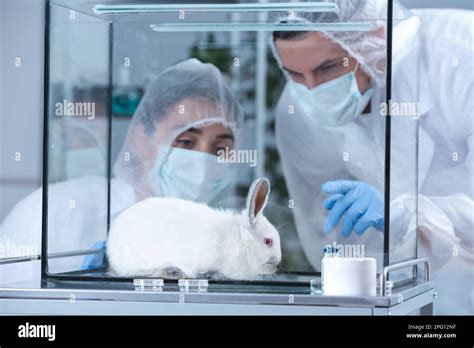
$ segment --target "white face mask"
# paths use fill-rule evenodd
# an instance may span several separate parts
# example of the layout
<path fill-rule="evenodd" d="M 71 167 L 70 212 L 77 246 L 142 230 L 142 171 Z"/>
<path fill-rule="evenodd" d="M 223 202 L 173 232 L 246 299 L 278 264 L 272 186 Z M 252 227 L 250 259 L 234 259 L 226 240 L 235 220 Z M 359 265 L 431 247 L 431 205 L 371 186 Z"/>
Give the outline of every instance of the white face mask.
<path fill-rule="evenodd" d="M 361 114 L 367 105 L 371 98 L 373 93 L 373 88 L 368 89 L 363 95 L 359 91 L 355 74 L 358 64 L 355 70 L 340 77 L 322 84 L 312 89 L 308 89 L 305 85 L 297 83 L 290 79 L 289 81 L 291 97 L 298 102 L 303 111 L 321 126 L 330 127 L 342 126 L 348 124 Z"/>
<path fill-rule="evenodd" d="M 157 195 L 165 197 L 172 197 L 204 203 L 212 203 L 218 196 L 231 187 L 232 181 L 232 171 L 228 163 L 218 163 L 217 157 L 206 153 L 178 148 L 171 148 L 166 159 L 162 162 L 157 161 L 151 175 L 151 179 Z"/>

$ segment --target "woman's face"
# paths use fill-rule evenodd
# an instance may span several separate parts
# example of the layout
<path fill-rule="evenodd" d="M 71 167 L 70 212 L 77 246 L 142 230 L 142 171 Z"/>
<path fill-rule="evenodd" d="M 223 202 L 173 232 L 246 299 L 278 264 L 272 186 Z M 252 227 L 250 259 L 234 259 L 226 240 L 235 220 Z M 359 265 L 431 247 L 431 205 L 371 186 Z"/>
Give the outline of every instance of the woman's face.
<path fill-rule="evenodd" d="M 176 147 L 191 150 L 203 152 L 214 155 L 217 155 L 219 150 L 225 150 L 227 148 L 232 149 L 234 146 L 234 138 L 231 131 L 222 124 L 220 123 L 216 123 L 211 125 L 198 128 L 191 128 L 180 134 L 172 143 L 172 147 Z"/>
<path fill-rule="evenodd" d="M 171 146 L 216 155 L 219 150 L 234 147 L 234 138 L 230 129 L 225 127 L 222 123 L 214 123 L 207 126 L 203 126 L 198 128 L 189 128 L 177 136 L 171 144 Z M 203 99 L 185 99 L 170 109 L 165 117 L 168 125 L 171 129 L 183 129 L 188 124 L 211 118 L 223 116 L 215 104 L 211 101 Z"/>
<path fill-rule="evenodd" d="M 308 89 L 312 89 L 326 82 L 333 80 L 346 74 L 354 70 L 357 63 L 355 59 L 349 56 L 345 50 L 320 33 L 316 32 L 312 32 L 290 39 L 276 39 L 275 44 L 279 55 L 282 61 L 284 70 L 288 72 L 292 80 L 298 83 L 304 84 Z M 359 89 L 362 94 L 369 88 L 370 80 L 369 76 L 361 69 L 357 69 L 356 78 Z"/>
<path fill-rule="evenodd" d="M 162 119 L 156 126 L 154 132 L 151 136 L 151 142 L 149 136 L 144 136 L 145 132 L 142 124 L 138 124 L 134 137 L 138 152 L 142 158 L 142 162 L 150 166 L 154 163 L 159 149 L 161 145 L 170 146 L 217 155 L 219 150 L 234 149 L 234 137 L 232 131 L 221 123 L 215 123 L 195 128 L 191 128 L 185 129 L 187 125 L 214 117 L 222 117 L 220 111 L 212 101 L 201 99 L 193 99 L 189 98 L 183 100 L 170 109 Z M 170 140 L 170 134 L 175 134 L 176 130 L 187 129 Z"/>

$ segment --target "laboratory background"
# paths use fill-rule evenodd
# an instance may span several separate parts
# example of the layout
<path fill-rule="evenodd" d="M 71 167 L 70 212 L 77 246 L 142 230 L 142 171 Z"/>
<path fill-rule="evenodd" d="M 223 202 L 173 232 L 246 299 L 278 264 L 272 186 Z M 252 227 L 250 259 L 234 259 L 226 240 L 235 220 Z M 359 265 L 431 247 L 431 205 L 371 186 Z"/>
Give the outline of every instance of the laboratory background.
<path fill-rule="evenodd" d="M 256 314 L 264 305 L 269 314 L 411 314 L 474 315 L 473 92 L 473 3 L 469 0 L 396 0 L 392 24 L 386 17 L 387 1 L 325 1 L 318 12 L 304 7 L 305 2 L 247 1 L 193 2 L 128 1 L 123 9 L 113 1 L 35 0 L 0 0 L 0 300 L 0 313 L 18 313 L 18 301 L 31 295 L 23 289 L 32 288 L 40 294 L 49 289 L 82 289 L 84 299 L 94 298 L 103 304 L 70 310 L 61 304 L 39 307 L 38 313 L 118 314 L 199 313 Z M 323 52 L 340 52 L 346 73 L 331 81 L 330 72 L 304 73 L 311 55 L 297 33 L 317 34 L 320 25 L 331 34 L 314 44 Z M 364 113 L 374 111 L 390 92 L 394 103 L 408 101 L 417 107 L 413 116 L 393 117 L 389 127 L 382 116 L 371 121 Z M 432 75 L 443 56 L 437 51 L 431 55 L 427 43 L 442 32 L 446 48 L 455 47 L 461 53 L 450 58 L 450 68 L 440 68 L 436 87 Z M 163 309 L 159 303 L 175 301 L 161 295 L 195 288 L 190 302 L 210 304 L 208 309 Z M 392 56 L 388 58 L 386 32 L 372 29 L 392 27 Z M 425 114 L 437 120 L 419 128 Z M 132 300 L 141 305 L 120 307 L 119 302 Z M 223 150 L 226 165 L 214 163 Z M 287 307 L 289 292 L 291 301 L 301 302 L 299 307 Z M 452 158 L 454 164 L 449 168 L 440 158 Z M 339 16 L 331 17 L 334 2 L 339 8 Z M 297 6 L 271 9 L 272 3 Z M 146 288 L 152 288 L 144 296 L 132 292 Z M 316 107 L 328 118 L 317 120 Z M 444 12 L 449 20 L 444 25 L 439 19 Z M 341 252 L 354 253 L 351 257 L 337 257 Z M 153 243 L 165 246 L 158 254 Z M 34 307 L 22 309 L 26 313 L 35 313 Z M 170 11 L 152 11 L 162 5 Z M 118 290 L 131 292 L 122 298 Z"/>

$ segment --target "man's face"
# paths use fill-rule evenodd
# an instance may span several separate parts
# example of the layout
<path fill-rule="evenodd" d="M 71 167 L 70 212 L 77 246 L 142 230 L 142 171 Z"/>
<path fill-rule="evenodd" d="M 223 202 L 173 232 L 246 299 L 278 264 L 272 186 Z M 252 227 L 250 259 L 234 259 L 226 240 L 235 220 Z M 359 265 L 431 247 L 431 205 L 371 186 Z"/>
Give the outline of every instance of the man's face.
<path fill-rule="evenodd" d="M 298 83 L 303 84 L 308 88 L 312 89 L 326 82 L 333 80 L 346 74 L 354 70 L 357 63 L 345 50 L 318 32 L 311 32 L 289 39 L 276 39 L 275 44 L 279 55 L 283 63 L 283 67 L 289 74 L 292 80 Z M 356 73 L 356 78 L 360 92 L 363 93 L 369 88 L 370 78 L 363 70 L 359 68 Z"/>

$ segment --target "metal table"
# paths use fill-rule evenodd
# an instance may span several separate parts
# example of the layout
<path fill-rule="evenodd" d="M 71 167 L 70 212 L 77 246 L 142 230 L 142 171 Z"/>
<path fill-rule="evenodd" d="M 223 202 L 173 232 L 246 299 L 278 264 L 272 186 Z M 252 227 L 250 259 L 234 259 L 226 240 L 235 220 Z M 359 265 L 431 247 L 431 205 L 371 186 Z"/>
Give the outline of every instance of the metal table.
<path fill-rule="evenodd" d="M 0 288 L 0 314 L 40 315 L 203 315 L 404 315 L 420 310 L 422 315 L 432 315 L 435 292 L 431 282 L 407 285 L 399 289 L 397 287 L 390 296 L 360 296 L 356 297 L 328 296 L 298 289 L 280 287 L 271 291 L 262 288 L 248 289 L 242 293 L 240 288 L 229 289 L 209 288 L 209 292 L 181 292 L 173 287 L 166 287 L 161 291 L 135 291 L 131 285 L 117 284 L 95 284 L 93 288 L 88 284 L 56 284 L 52 288 L 50 284 L 42 287 L 39 282 L 16 284 Z"/>

